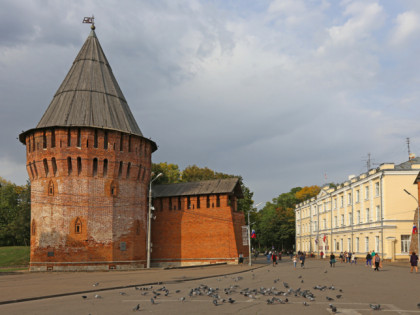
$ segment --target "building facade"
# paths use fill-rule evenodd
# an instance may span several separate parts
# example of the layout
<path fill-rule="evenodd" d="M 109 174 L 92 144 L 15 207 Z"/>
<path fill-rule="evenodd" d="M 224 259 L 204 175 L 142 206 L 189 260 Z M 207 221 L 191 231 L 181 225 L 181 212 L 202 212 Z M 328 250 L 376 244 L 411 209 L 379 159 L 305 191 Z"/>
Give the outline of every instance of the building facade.
<path fill-rule="evenodd" d="M 248 257 L 248 246 L 243 246 L 241 229 L 245 224 L 244 213 L 237 210 L 237 200 L 243 197 L 240 183 L 238 178 L 225 179 L 154 186 L 153 190 L 154 220 L 152 224 L 152 249 L 151 260 L 152 266 L 181 266 L 218 263 L 222 262 L 237 263 L 239 254 L 242 253 L 244 257 Z"/>
<path fill-rule="evenodd" d="M 353 252 L 360 257 L 365 257 L 366 253 L 373 250 L 381 254 L 384 259 L 395 260 L 406 260 L 410 250 L 414 218 L 417 208 L 417 202 L 403 190 L 405 189 L 412 195 L 417 196 L 417 187 L 413 183 L 420 169 L 420 158 L 415 158 L 397 165 L 391 163 L 387 163 L 358 176 L 350 176 L 348 180 L 335 188 L 323 187 L 318 196 L 297 205 L 295 210 L 296 218 L 296 250 L 314 253 L 319 255 L 322 250 L 325 254 L 345 252 Z"/>

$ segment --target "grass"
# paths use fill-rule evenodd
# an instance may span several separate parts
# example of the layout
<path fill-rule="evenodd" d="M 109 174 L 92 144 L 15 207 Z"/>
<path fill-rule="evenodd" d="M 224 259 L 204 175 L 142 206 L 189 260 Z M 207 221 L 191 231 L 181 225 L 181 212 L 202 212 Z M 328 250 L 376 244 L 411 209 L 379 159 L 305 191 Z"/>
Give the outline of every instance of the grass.
<path fill-rule="evenodd" d="M 30 251 L 30 246 L 8 246 L 6 247 L 0 247 L 0 265 L 1 271 L 9 271 L 14 270 L 25 269 L 24 267 L 29 265 Z"/>

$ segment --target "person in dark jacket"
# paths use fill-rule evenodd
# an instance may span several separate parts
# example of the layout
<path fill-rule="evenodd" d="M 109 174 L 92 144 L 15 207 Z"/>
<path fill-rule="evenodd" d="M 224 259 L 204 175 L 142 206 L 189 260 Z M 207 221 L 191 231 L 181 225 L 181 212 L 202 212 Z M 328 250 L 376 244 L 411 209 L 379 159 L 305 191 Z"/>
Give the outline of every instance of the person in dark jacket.
<path fill-rule="evenodd" d="M 366 256 L 366 266 L 372 266 L 372 257 L 370 253 L 368 252 Z"/>
<path fill-rule="evenodd" d="M 411 269 L 410 271 L 412 274 L 413 270 L 414 268 L 416 273 L 418 272 L 418 262 L 419 258 L 413 250 L 411 257 L 410 255 L 410 259 Z"/>

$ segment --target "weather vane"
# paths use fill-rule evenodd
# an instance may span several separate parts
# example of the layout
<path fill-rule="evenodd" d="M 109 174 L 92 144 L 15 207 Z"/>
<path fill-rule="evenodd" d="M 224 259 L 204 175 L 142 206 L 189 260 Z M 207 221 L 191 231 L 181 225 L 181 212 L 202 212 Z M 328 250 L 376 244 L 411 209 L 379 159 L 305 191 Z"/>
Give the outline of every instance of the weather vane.
<path fill-rule="evenodd" d="M 91 16 L 93 17 L 84 17 L 82 24 L 83 23 L 92 24 L 91 29 L 94 30 L 95 30 L 94 19 L 94 15 Z"/>

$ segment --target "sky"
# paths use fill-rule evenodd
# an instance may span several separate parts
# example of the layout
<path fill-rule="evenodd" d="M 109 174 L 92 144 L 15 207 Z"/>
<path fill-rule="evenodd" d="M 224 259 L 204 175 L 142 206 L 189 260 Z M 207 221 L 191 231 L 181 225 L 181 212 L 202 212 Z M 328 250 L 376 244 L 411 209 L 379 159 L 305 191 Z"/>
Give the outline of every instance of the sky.
<path fill-rule="evenodd" d="M 21 132 L 36 127 L 90 32 L 89 24 L 82 24 L 83 17 L 94 15 L 97 36 L 143 135 L 157 143 L 159 149 L 151 156 L 154 163 L 165 162 L 177 164 L 181 170 L 193 164 L 220 172 L 242 176 L 245 184 L 254 194 L 254 203 L 270 201 L 293 188 L 346 181 L 349 175 L 359 175 L 367 170 L 367 160 L 370 153 L 372 168 L 387 162 L 401 163 L 408 160 L 408 137 L 411 151 L 420 156 L 420 62 L 420 0 L 350 1 L 304 0 L 211 0 L 144 0 L 120 1 L 102 0 L 90 1 L 0 0 L 0 176 L 22 185 L 27 181 L 25 147 L 16 139 Z"/>

